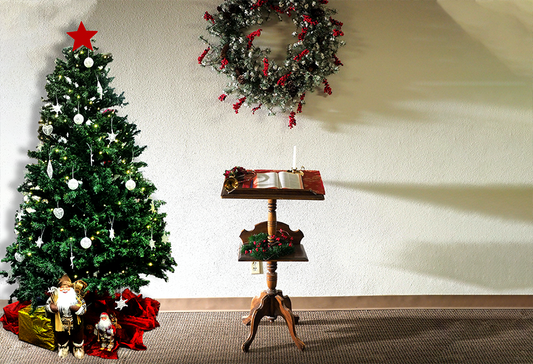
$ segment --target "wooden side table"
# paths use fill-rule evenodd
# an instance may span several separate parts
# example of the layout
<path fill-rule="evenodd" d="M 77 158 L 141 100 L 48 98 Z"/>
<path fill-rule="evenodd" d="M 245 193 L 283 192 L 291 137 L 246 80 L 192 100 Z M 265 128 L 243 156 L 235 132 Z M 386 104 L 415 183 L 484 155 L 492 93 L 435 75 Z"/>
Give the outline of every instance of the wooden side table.
<path fill-rule="evenodd" d="M 304 350 L 305 344 L 296 335 L 295 326 L 300 318 L 292 312 L 292 304 L 289 297 L 283 295 L 282 291 L 276 289 L 277 281 L 277 275 L 276 271 L 278 262 L 307 262 L 308 258 L 304 248 L 300 243 L 304 235 L 300 230 L 292 231 L 287 224 L 276 220 L 277 199 L 302 200 L 324 200 L 323 185 L 318 171 L 306 171 L 303 176 L 304 190 L 282 189 L 264 189 L 244 188 L 240 187 L 230 192 L 222 189 L 221 198 L 254 199 L 268 199 L 268 220 L 258 224 L 251 231 L 243 230 L 240 235 L 242 242 L 247 244 L 249 236 L 265 232 L 271 240 L 278 229 L 287 230 L 293 239 L 294 253 L 267 262 L 267 285 L 268 289 L 252 299 L 250 314 L 242 318 L 243 323 L 251 326 L 250 334 L 242 346 L 242 350 L 247 352 L 256 335 L 261 318 L 266 317 L 272 322 L 280 315 L 285 319 L 291 336 L 296 345 L 300 350 Z M 318 191 L 306 189 L 306 174 L 312 177 L 314 186 L 319 185 Z M 252 257 L 239 253 L 238 261 L 256 261 Z"/>

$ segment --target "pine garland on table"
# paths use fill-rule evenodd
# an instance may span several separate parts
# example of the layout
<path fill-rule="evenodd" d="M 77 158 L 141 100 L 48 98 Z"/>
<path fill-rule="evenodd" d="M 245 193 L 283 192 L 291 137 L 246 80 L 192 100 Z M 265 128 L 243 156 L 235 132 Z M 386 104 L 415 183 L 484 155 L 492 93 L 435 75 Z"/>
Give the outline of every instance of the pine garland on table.
<path fill-rule="evenodd" d="M 216 72 L 226 74 L 230 80 L 219 100 L 224 101 L 229 94 L 236 94 L 238 102 L 232 105 L 236 114 L 243 104 L 252 108 L 253 113 L 262 107 L 268 108 L 269 115 L 274 115 L 276 111 L 290 112 L 289 127 L 293 128 L 296 124 L 295 113 L 301 112 L 306 92 L 319 88 L 331 96 L 332 91 L 327 80 L 328 76 L 337 72 L 342 64 L 336 54 L 339 47 L 346 43 L 338 39 L 345 34 L 341 30 L 343 23 L 332 18 L 336 11 L 325 6 L 329 0 L 227 0 L 218 7 L 215 16 L 205 11 L 204 18 L 208 23 L 207 29 L 210 34 L 218 39 L 219 43 L 212 42 L 201 36 L 200 37 L 208 46 L 198 58 L 198 63 L 202 66 L 211 66 Z M 268 48 L 262 49 L 253 45 L 254 39 L 260 36 L 262 29 L 252 30 L 265 22 L 274 14 L 282 22 L 285 16 L 291 18 L 297 30 L 292 34 L 297 40 L 287 46 L 287 55 L 283 64 L 277 64 L 275 60 L 267 58 L 272 51 Z"/>
<path fill-rule="evenodd" d="M 241 247 L 241 254 L 250 256 L 255 259 L 265 261 L 278 259 L 279 258 L 294 253 L 295 250 L 293 242 L 293 238 L 286 232 L 280 229 L 279 235 L 275 237 L 273 243 L 269 243 L 267 233 L 261 233 L 250 236 L 247 244 L 243 244 Z"/>

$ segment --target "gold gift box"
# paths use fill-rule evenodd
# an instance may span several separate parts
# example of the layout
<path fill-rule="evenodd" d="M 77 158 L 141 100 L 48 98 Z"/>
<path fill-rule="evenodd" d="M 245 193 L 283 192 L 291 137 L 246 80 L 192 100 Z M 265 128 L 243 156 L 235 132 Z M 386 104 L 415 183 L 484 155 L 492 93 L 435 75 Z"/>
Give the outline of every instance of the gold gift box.
<path fill-rule="evenodd" d="M 18 314 L 19 330 L 19 340 L 27 342 L 52 351 L 56 349 L 56 342 L 53 328 L 52 319 L 45 310 L 45 307 L 38 307 L 31 315 L 31 305 L 20 310 Z"/>

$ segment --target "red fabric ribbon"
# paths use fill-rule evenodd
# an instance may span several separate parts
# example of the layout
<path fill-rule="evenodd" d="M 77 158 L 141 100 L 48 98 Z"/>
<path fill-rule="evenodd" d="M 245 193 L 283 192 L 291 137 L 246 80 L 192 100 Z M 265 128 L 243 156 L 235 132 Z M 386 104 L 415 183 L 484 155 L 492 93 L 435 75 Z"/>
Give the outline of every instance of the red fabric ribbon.
<path fill-rule="evenodd" d="M 28 301 L 20 303 L 19 301 L 11 303 L 3 308 L 4 314 L 0 319 L 3 324 L 4 329 L 12 332 L 17 335 L 19 334 L 18 315 L 19 310 L 23 309 L 31 303 Z"/>

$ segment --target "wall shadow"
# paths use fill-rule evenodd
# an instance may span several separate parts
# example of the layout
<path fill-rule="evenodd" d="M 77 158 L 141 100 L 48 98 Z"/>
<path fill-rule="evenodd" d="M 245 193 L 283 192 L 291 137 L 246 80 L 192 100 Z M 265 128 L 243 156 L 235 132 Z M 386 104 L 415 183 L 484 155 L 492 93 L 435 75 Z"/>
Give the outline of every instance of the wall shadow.
<path fill-rule="evenodd" d="M 429 185 L 417 184 L 342 182 L 324 181 L 329 184 L 335 186 L 385 195 L 406 200 L 426 202 L 431 204 L 449 207 L 454 209 L 507 219 L 533 223 L 533 186 L 529 185 L 461 185 L 447 184 Z"/>
<path fill-rule="evenodd" d="M 386 252 L 379 257 L 379 261 L 373 261 L 375 265 L 424 276 L 466 283 L 487 289 L 500 291 L 527 289 L 533 288 L 533 238 L 530 242 L 504 241 L 472 242 L 468 241 L 433 242 L 427 241 L 401 241 L 386 247 Z M 331 185 L 388 196 L 409 201 L 418 201 L 439 206 L 443 206 L 462 211 L 530 224 L 533 223 L 533 186 L 523 185 L 486 185 L 482 186 L 445 184 L 441 185 L 370 183 L 350 182 L 327 182 Z"/>
<path fill-rule="evenodd" d="M 410 122 L 421 123 L 435 122 L 436 117 L 440 120 L 455 120 L 455 115 L 446 116 L 450 107 L 439 115 L 424 109 L 436 102 L 454 106 L 465 113 L 465 117 L 478 119 L 479 115 L 468 115 L 469 106 L 484 110 L 489 104 L 492 110 L 520 110 L 529 109 L 531 105 L 530 96 L 531 79 L 514 73 L 483 46 L 469 36 L 442 8 L 436 1 L 332 1 L 327 5 L 338 10 L 337 18 L 344 23 L 343 29 L 346 46 L 339 48 L 338 56 L 344 64 L 337 75 L 332 75 L 328 78 L 334 94 L 327 96 L 320 90 L 309 96 L 302 114 L 323 122 L 324 129 L 337 132 L 343 125 Z"/>
<path fill-rule="evenodd" d="M 403 271 L 412 272 L 425 276 L 468 283 L 486 289 L 496 290 L 502 292 L 509 290 L 533 289 L 533 268 L 530 264 L 533 260 L 533 243 L 503 242 L 482 242 L 478 243 L 466 242 L 459 242 L 439 243 L 410 241 L 391 249 L 387 255 L 378 265 Z"/>
<path fill-rule="evenodd" d="M 15 217 L 22 201 L 22 196 L 17 190 L 20 185 L 24 182 L 26 167 L 29 164 L 35 163 L 35 161 L 26 156 L 26 158 L 19 161 L 14 167 L 16 179 L 11 180 L 9 184 L 9 190 L 11 194 L 17 196 L 7 210 L 13 212 L 2 217 L 2 227 L 6 233 L 0 243 L 0 259 L 5 258 L 6 248 L 16 242 L 16 236 L 14 232 Z M 44 65 L 41 72 L 35 77 L 35 88 L 41 97 L 46 98 L 46 93 L 45 86 L 47 82 L 46 76 L 54 72 L 55 66 L 55 60 L 58 58 L 63 58 L 62 49 L 72 45 L 71 41 L 65 38 L 61 43 L 56 43 L 50 47 L 46 57 L 42 62 Z M 20 155 L 26 155 L 29 150 L 35 150 L 39 143 L 38 136 L 40 113 L 43 103 L 40 98 L 36 97 L 31 104 L 30 123 L 27 123 L 28 129 L 19 131 L 23 134 L 32 136 L 30 144 L 20 145 L 16 153 Z M 0 285 L 0 296 L 7 298 L 11 293 L 15 287 Z M 72 22 L 60 31 L 66 34 L 67 31 L 77 30 L 79 23 L 77 20 Z M 10 266 L 6 263 L 1 262 L 0 269 L 10 271 Z M 6 121 L 17 122 L 10 119 L 6 116 Z M 5 278 L 1 278 L 0 283 L 5 282 Z"/>

